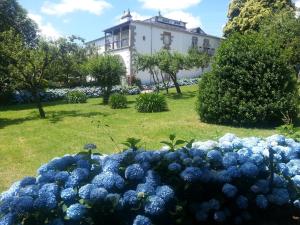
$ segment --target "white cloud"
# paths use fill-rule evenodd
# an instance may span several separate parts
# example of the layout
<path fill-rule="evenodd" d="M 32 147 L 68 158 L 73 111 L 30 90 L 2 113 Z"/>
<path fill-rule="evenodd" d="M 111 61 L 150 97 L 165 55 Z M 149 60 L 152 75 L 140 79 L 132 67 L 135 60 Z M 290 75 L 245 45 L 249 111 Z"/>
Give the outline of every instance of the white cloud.
<path fill-rule="evenodd" d="M 173 11 L 165 14 L 163 14 L 163 16 L 171 19 L 180 20 L 187 23 L 187 28 L 191 28 L 200 27 L 202 26 L 201 20 L 199 16 L 193 16 L 192 14 L 182 11 Z"/>
<path fill-rule="evenodd" d="M 143 6 L 144 8 L 153 9 L 165 11 L 174 10 L 180 10 L 189 8 L 198 4 L 203 0 L 138 0 L 143 3 Z"/>
<path fill-rule="evenodd" d="M 111 7 L 111 4 L 107 2 L 104 0 L 60 0 L 60 2 L 58 3 L 49 2 L 49 1 L 45 2 L 41 9 L 43 13 L 51 15 L 56 15 L 60 16 L 63 15 L 77 11 L 85 11 L 91 13 L 91 14 L 100 15 L 102 14 L 104 10 Z"/>
<path fill-rule="evenodd" d="M 300 0 L 295 0 L 295 3 L 296 7 L 300 8 Z"/>
<path fill-rule="evenodd" d="M 52 24 L 48 22 L 44 22 L 44 21 L 41 15 L 30 13 L 28 14 L 29 18 L 30 18 L 36 22 L 39 28 L 39 32 L 42 36 L 53 39 L 57 39 L 62 36 L 59 31 L 56 30 Z"/>

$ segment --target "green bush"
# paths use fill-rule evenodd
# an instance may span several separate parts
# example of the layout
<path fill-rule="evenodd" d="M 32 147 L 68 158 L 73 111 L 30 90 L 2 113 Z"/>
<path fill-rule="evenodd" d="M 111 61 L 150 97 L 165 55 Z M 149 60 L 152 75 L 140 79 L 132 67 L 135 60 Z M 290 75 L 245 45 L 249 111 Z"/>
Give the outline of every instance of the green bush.
<path fill-rule="evenodd" d="M 67 102 L 70 103 L 85 103 L 87 100 L 87 95 L 84 93 L 80 91 L 71 91 L 67 93 L 66 98 Z"/>
<path fill-rule="evenodd" d="M 156 93 L 150 93 L 148 94 L 141 94 L 137 97 L 136 102 L 136 108 L 138 112 L 148 112 L 146 113 L 158 112 L 167 111 L 167 109 L 168 109 L 166 100 L 164 96 Z"/>
<path fill-rule="evenodd" d="M 293 120 L 297 115 L 298 97 L 294 70 L 290 67 L 284 50 L 280 49 L 276 40 L 270 38 L 266 38 L 257 32 L 256 34 L 241 35 L 237 34 L 222 42 L 215 57 L 211 72 L 204 74 L 199 84 L 199 91 L 197 105 L 197 110 L 202 121 L 215 123 L 241 125 L 264 125 L 281 123 L 284 115 L 288 115 Z"/>
<path fill-rule="evenodd" d="M 127 106 L 127 100 L 126 96 L 118 93 L 114 93 L 116 94 L 111 95 L 109 101 L 109 105 L 110 103 L 111 108 L 115 109 L 119 109 L 126 108 Z"/>

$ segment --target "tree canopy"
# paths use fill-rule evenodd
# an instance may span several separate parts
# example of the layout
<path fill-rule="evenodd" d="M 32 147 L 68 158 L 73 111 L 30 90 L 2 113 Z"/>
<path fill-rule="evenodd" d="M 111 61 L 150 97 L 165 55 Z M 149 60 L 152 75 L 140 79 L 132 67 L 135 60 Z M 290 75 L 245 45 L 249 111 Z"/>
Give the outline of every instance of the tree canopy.
<path fill-rule="evenodd" d="M 228 21 L 224 29 L 224 35 L 227 37 L 235 32 L 243 33 L 247 33 L 253 31 L 258 31 L 260 26 L 261 21 L 271 16 L 276 13 L 283 11 L 294 11 L 295 9 L 294 3 L 290 0 L 232 0 L 229 6 L 228 15 Z"/>

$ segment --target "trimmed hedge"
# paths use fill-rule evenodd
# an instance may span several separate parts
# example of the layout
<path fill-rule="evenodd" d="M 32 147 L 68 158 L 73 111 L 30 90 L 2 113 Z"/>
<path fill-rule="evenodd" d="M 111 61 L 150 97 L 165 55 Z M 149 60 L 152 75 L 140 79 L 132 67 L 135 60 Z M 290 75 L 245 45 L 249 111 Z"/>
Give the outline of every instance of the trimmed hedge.
<path fill-rule="evenodd" d="M 141 94 L 137 97 L 136 102 L 136 106 L 135 106 L 138 112 L 142 112 L 149 113 L 167 111 L 168 109 L 166 99 L 163 95 L 155 93 L 148 93 L 144 94 Z"/>
<path fill-rule="evenodd" d="M 174 151 L 168 150 L 150 151 L 129 149 L 121 153 L 105 156 L 93 153 L 95 145 L 90 144 L 85 147 L 86 151 L 75 155 L 67 155 L 61 158 L 55 158 L 39 168 L 37 177 L 27 177 L 16 183 L 7 191 L 0 195 L 0 225 L 20 224 L 29 225 L 41 224 L 58 225 L 68 224 L 131 225 L 164 225 L 168 224 L 189 225 L 212 224 L 263 224 L 282 225 L 299 224 L 295 218 L 300 216 L 299 188 L 300 184 L 300 144 L 283 136 L 276 135 L 263 139 L 253 137 L 241 139 L 232 134 L 228 134 L 217 141 L 195 142 L 191 145 L 180 148 Z"/>
<path fill-rule="evenodd" d="M 297 117 L 298 109 L 298 97 L 295 72 L 287 60 L 288 58 L 279 46 L 278 41 L 265 37 L 260 34 L 254 34 L 242 35 L 236 34 L 223 41 L 215 57 L 211 72 L 205 74 L 202 78 L 199 85 L 199 92 L 197 106 L 197 111 L 202 121 L 214 123 L 241 125 L 263 125 L 281 123 L 284 116 L 288 116 L 292 120 Z"/>

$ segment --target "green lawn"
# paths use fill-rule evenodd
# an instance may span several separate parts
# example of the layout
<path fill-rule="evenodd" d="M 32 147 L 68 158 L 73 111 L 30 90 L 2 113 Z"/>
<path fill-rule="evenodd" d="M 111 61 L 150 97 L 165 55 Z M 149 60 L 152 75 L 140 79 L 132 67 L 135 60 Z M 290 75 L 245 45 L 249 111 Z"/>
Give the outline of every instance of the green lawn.
<path fill-rule="evenodd" d="M 34 175 L 37 168 L 44 163 L 57 156 L 61 156 L 68 153 L 75 153 L 81 150 L 85 143 L 95 143 L 103 153 L 110 153 L 119 151 L 122 147 L 119 143 L 123 142 L 128 137 L 134 137 L 142 139 L 144 147 L 148 149 L 157 148 L 161 147 L 160 141 L 166 140 L 170 133 L 176 133 L 177 137 L 184 139 L 190 139 L 194 138 L 198 140 L 216 139 L 229 131 L 240 136 L 267 136 L 273 134 L 275 131 L 271 129 L 252 129 L 238 128 L 206 124 L 200 122 L 195 111 L 195 103 L 197 86 L 183 87 L 183 96 L 179 98 L 174 92 L 167 96 L 169 108 L 168 112 L 149 114 L 137 113 L 134 107 L 134 103 L 136 96 L 129 96 L 128 99 L 130 103 L 127 109 L 114 110 L 101 104 L 102 99 L 89 99 L 87 104 L 66 104 L 63 102 L 45 103 L 45 110 L 47 114 L 47 119 L 43 120 L 39 119 L 34 105 L 24 105 L 4 107 L 0 107 L 0 192 L 9 187 L 11 183 L 27 175 Z M 110 127 L 105 127 L 106 123 Z M 114 138 L 114 142 L 110 139 Z"/>

